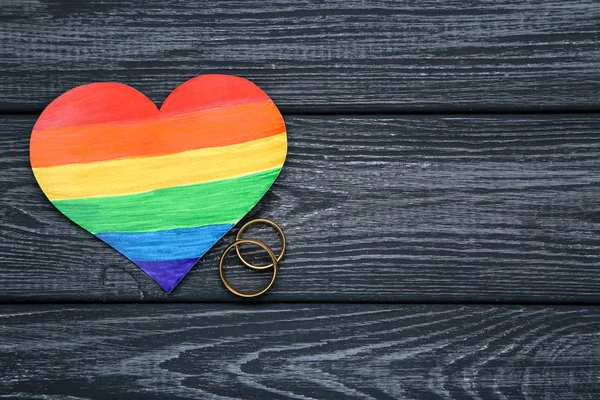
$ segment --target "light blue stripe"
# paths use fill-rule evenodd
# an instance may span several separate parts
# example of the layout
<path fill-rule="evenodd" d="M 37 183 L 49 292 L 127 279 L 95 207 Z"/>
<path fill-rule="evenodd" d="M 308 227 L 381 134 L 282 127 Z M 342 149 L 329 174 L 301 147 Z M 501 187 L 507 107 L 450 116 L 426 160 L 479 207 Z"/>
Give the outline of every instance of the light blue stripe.
<path fill-rule="evenodd" d="M 120 252 L 133 261 L 165 261 L 198 258 L 203 255 L 226 233 L 232 228 L 233 224 L 225 224 L 221 225 L 212 225 L 195 228 L 187 228 L 150 232 L 125 232 L 96 234 L 96 236 Z"/>

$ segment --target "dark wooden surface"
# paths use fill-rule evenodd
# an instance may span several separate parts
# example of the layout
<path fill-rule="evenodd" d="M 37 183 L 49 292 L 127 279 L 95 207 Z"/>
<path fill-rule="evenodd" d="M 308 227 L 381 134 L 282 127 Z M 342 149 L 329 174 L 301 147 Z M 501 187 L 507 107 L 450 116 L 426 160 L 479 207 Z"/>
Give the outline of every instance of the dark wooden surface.
<path fill-rule="evenodd" d="M 592 115 L 431 116 L 288 116 L 289 154 L 283 173 L 252 215 L 269 217 L 281 223 L 288 237 L 289 251 L 275 289 L 260 301 L 325 301 L 498 302 L 600 302 L 600 142 L 600 117 Z M 29 170 L 28 139 L 35 117 L 4 116 L 0 121 L 4 131 L 0 139 L 0 183 L 4 189 L 0 203 L 0 253 L 4 264 L 0 276 L 5 285 L 0 298 L 6 301 L 115 301 L 146 300 L 225 301 L 236 300 L 221 285 L 216 266 L 221 252 L 234 235 L 230 234 L 207 255 L 170 296 L 129 261 L 64 217 L 46 200 Z M 240 278 L 258 287 L 266 276 L 239 268 Z M 278 244 L 278 237 L 269 237 L 270 243 Z"/>
<path fill-rule="evenodd" d="M 68 87 L 93 81 L 110 80 L 133 84 L 159 104 L 174 87 L 193 76 L 208 72 L 232 73 L 250 78 L 266 90 L 284 111 L 445 110 L 498 110 L 597 109 L 599 105 L 600 36 L 598 30 L 600 3 L 594 0 L 498 1 L 431 0 L 375 1 L 253 1 L 187 2 L 158 0 L 134 1 L 19 1 L 1 0 L 0 5 L 0 108 L 7 110 L 40 110 Z"/>
<path fill-rule="evenodd" d="M 600 395 L 600 353 L 600 324 L 597 307 L 538 307 L 500 306 L 278 305 L 243 306 L 190 304 L 182 305 L 45 306 L 9 306 L 0 313 L 0 333 L 1 363 L 0 392 L 12 394 L 7 398 L 48 399 L 96 399 L 100 398 L 147 399 L 164 398 L 267 399 L 339 399 L 597 399 Z"/>
<path fill-rule="evenodd" d="M 254 1 L 180 2 L 170 1 L 0 1 L 0 334 L 0 399 L 328 398 L 430 399 L 598 399 L 600 394 L 600 67 L 600 3 L 593 1 L 366 1 L 340 2 Z M 247 77 L 261 86 L 280 106 L 289 129 L 289 157 L 281 177 L 249 217 L 270 217 L 282 224 L 289 238 L 289 251 L 274 289 L 255 303 L 241 302 L 225 291 L 216 272 L 216 261 L 231 234 L 210 251 L 169 297 L 132 264 L 70 222 L 48 203 L 33 179 L 28 162 L 28 139 L 37 115 L 50 100 L 77 84 L 109 80 L 133 84 L 158 104 L 181 82 L 203 73 L 228 73 Z M 231 266 L 228 276 L 246 288 L 259 286 L 268 277 Z M 276 237 L 261 230 L 251 233 L 274 244 Z"/>

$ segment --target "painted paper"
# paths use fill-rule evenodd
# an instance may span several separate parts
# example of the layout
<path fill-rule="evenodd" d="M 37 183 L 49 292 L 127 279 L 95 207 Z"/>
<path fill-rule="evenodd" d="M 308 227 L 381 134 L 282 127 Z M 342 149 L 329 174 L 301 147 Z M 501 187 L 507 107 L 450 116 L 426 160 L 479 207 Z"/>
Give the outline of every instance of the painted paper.
<path fill-rule="evenodd" d="M 276 106 L 262 90 L 246 79 L 224 75 L 203 75 L 187 81 L 172 92 L 159 110 L 151 100 L 137 90 L 120 83 L 95 83 L 74 88 L 60 96 L 45 109 L 34 126 L 30 144 L 30 156 L 33 172 L 40 186 L 53 205 L 70 219 L 123 254 L 143 270 L 167 292 L 171 292 L 196 262 L 260 200 L 279 174 L 286 156 L 287 140 L 284 122 Z"/>

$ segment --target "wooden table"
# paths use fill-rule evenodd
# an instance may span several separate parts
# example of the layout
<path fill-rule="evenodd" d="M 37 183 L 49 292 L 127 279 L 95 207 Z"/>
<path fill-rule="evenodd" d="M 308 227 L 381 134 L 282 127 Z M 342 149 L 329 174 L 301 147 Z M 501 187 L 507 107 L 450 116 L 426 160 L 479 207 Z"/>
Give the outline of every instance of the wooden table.
<path fill-rule="evenodd" d="M 183 2 L 169 1 L 1 1 L 0 6 L 0 273 L 2 309 L 0 313 L 0 398 L 55 399 L 264 398 L 598 399 L 600 395 L 600 9 L 598 1 L 374 1 L 370 2 L 272 1 Z M 247 218 L 266 217 L 280 222 L 289 237 L 289 249 L 273 291 L 255 301 L 241 301 L 225 290 L 217 274 L 217 257 L 234 236 L 230 234 L 203 258 L 171 295 L 166 295 L 147 275 L 114 251 L 70 222 L 49 203 L 33 179 L 28 159 L 29 134 L 38 114 L 52 99 L 73 86 L 96 81 L 117 81 L 133 85 L 158 104 L 182 81 L 207 72 L 244 76 L 261 86 L 281 108 L 288 127 L 289 156 L 280 179 Z M 261 285 L 266 276 L 240 270 L 233 278 L 245 285 Z"/>

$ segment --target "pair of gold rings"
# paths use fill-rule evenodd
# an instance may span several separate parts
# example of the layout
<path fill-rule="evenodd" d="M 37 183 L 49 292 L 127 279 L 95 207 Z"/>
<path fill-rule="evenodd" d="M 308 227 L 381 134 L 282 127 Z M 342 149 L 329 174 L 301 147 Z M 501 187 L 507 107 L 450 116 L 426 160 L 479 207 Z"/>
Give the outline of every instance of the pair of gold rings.
<path fill-rule="evenodd" d="M 282 229 L 273 221 L 266 219 L 255 219 L 243 225 L 236 236 L 236 240 L 225 249 L 220 259 L 219 266 L 220 277 L 227 289 L 238 296 L 248 298 L 260 296 L 269 290 L 275 281 L 277 275 L 279 263 L 283 257 L 286 249 L 286 238 Z M 234 247 L 238 257 L 243 264 L 249 268 L 255 270 L 265 270 L 271 268 L 273 269 L 271 280 L 265 287 L 255 292 L 244 292 L 236 289 L 226 280 L 224 272 L 224 262 L 227 255 Z M 259 240 L 255 239 L 241 238 L 242 235 L 251 225 L 259 223 L 267 224 L 275 228 L 281 237 L 282 243 L 282 248 L 280 254 L 276 256 L 269 246 Z M 271 263 L 266 265 L 254 265 L 247 261 L 240 252 L 240 244 L 252 244 L 260 247 L 265 250 L 271 259 Z"/>

